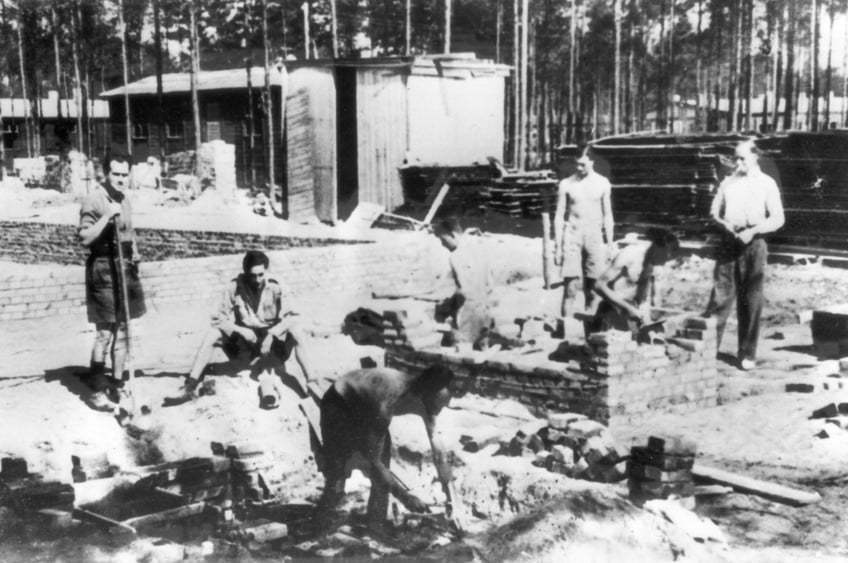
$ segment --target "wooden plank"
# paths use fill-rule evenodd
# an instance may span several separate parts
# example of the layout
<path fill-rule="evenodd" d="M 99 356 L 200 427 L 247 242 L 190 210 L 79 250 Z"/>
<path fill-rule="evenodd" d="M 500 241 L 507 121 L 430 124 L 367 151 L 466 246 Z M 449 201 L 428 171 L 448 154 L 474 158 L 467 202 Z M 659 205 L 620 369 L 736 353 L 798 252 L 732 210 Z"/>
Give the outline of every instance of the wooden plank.
<path fill-rule="evenodd" d="M 170 509 L 150 514 L 134 517 L 123 521 L 122 524 L 135 529 L 157 523 L 189 517 L 199 514 L 204 510 L 205 502 L 196 502 L 191 504 Z"/>
<path fill-rule="evenodd" d="M 73 509 L 73 517 L 79 520 L 93 523 L 102 527 L 111 533 L 123 533 L 135 535 L 136 531 L 134 527 L 125 523 L 117 521 L 94 512 L 80 508 Z"/>
<path fill-rule="evenodd" d="M 816 492 L 807 492 L 745 476 L 740 475 L 724 470 L 707 466 L 696 464 L 692 471 L 695 478 L 708 482 L 732 487 L 736 491 L 757 495 L 778 502 L 794 506 L 799 506 L 820 502 L 821 496 Z"/>
<path fill-rule="evenodd" d="M 430 224 L 436 213 L 447 195 L 450 187 L 448 183 L 444 183 L 441 187 L 437 195 L 432 203 L 423 221 L 424 224 Z"/>

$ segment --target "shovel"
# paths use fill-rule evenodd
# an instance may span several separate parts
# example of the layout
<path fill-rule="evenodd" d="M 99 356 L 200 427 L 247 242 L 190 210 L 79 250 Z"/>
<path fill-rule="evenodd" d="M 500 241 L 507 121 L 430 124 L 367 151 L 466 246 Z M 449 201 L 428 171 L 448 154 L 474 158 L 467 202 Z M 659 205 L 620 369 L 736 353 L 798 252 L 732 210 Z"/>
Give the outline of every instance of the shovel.
<path fill-rule="evenodd" d="M 129 417 L 135 419 L 135 425 L 142 428 L 148 421 L 144 418 L 149 411 L 149 406 L 138 404 L 135 391 L 135 374 L 132 350 L 132 339 L 128 287 L 126 278 L 125 261 L 123 254 L 122 241 L 119 226 L 113 217 L 117 247 L 117 269 L 120 282 L 120 291 L 119 296 L 126 324 L 127 349 L 126 356 L 126 367 L 130 373 L 126 388 L 126 394 L 129 401 L 128 408 L 123 408 Z M 117 414 L 119 418 L 124 414 L 120 412 L 123 406 L 119 405 Z M 123 396 L 120 402 L 124 402 Z"/>

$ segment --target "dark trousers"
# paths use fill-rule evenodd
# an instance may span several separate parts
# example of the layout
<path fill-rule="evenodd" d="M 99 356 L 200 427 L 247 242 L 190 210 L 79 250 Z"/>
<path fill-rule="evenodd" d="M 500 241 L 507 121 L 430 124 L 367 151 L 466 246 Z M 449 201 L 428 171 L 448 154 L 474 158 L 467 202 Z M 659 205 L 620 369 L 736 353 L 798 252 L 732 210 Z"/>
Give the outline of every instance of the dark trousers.
<path fill-rule="evenodd" d="M 760 321 L 764 298 L 764 273 L 767 256 L 767 246 L 764 238 L 758 237 L 745 246 L 738 241 L 726 238 L 722 239 L 717 251 L 714 275 L 714 284 L 707 313 L 717 317 L 717 338 L 720 343 L 735 297 L 738 326 L 738 359 L 756 360 Z"/>

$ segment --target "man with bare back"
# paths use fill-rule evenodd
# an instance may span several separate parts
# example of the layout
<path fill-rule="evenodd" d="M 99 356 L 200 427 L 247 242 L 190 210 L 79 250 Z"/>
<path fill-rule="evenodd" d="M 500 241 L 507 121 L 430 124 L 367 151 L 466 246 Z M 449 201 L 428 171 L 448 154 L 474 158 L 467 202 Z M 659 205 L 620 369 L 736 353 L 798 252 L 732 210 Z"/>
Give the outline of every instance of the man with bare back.
<path fill-rule="evenodd" d="M 560 314 L 567 316 L 567 301 L 571 296 L 570 287 L 575 278 L 583 276 L 584 310 L 588 313 L 593 312 L 595 282 L 606 268 L 608 257 L 608 248 L 613 242 L 613 216 L 611 206 L 611 187 L 608 179 L 594 171 L 592 152 L 590 148 L 578 159 L 576 172 L 559 183 L 557 203 L 554 220 L 555 242 L 555 264 L 561 267 L 564 288 Z"/>
<path fill-rule="evenodd" d="M 654 269 L 674 258 L 679 248 L 679 242 L 676 236 L 668 230 L 652 227 L 645 235 L 647 242 L 638 242 L 627 246 L 620 250 L 609 267 L 599 278 L 594 290 L 602 299 L 597 309 L 594 320 L 587 327 L 587 332 L 596 332 L 610 330 L 629 330 L 635 333 L 641 325 L 651 322 L 650 307 L 656 306 L 655 299 Z"/>
<path fill-rule="evenodd" d="M 364 467 L 358 467 L 368 474 L 372 484 L 366 513 L 371 527 L 383 527 L 387 516 L 389 495 L 395 496 L 409 511 L 421 513 L 427 511 L 427 505 L 407 489 L 390 470 L 391 450 L 390 423 L 394 415 L 415 414 L 422 418 L 431 446 L 437 474 L 445 495 L 446 515 L 459 530 L 463 529 L 464 509 L 453 487 L 450 460 L 438 426 L 438 416 L 450 400 L 449 386 L 453 378 L 453 373 L 441 366 L 433 366 L 416 374 L 385 367 L 361 369 L 350 372 L 337 379 L 323 396 L 320 409 L 321 421 L 323 472 L 326 482 L 319 505 L 320 514 L 324 516 L 338 504 L 344 493 L 344 486 L 349 473 L 348 464 L 357 452 L 365 461 Z"/>

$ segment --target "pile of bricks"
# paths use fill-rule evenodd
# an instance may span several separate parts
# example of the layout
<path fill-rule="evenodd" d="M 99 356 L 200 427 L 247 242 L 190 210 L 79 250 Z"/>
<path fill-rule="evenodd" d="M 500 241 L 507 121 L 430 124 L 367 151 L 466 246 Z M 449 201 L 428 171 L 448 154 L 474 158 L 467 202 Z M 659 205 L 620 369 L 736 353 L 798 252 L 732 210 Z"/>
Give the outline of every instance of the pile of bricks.
<path fill-rule="evenodd" d="M 573 413 L 549 413 L 548 418 L 548 425 L 529 437 L 526 444 L 535 454 L 534 464 L 553 472 L 576 478 L 599 482 L 613 483 L 624 479 L 627 452 L 618 446 L 607 428 L 600 423 L 587 419 L 584 415 Z"/>
<path fill-rule="evenodd" d="M 810 323 L 814 347 L 818 358 L 839 358 L 848 354 L 848 304 L 841 304 L 813 311 Z"/>
<path fill-rule="evenodd" d="M 110 463 L 105 452 L 79 452 L 76 454 L 72 455 L 72 478 L 74 483 L 83 482 L 90 480 L 112 477 L 118 468 Z"/>
<path fill-rule="evenodd" d="M 387 347 L 395 347 L 411 349 L 417 349 L 439 345 L 443 337 L 442 333 L 435 330 L 431 320 L 427 319 L 423 315 L 415 316 L 404 310 L 386 310 L 383 314 L 382 333 L 383 345 Z"/>
<path fill-rule="evenodd" d="M 690 440 L 678 437 L 661 438 L 651 436 L 646 446 L 634 446 L 631 450 L 630 460 L 627 465 L 628 484 L 632 500 L 641 501 L 653 499 L 665 499 L 672 495 L 679 497 L 691 497 L 695 494 L 692 470 L 697 450 L 696 444 Z"/>
<path fill-rule="evenodd" d="M 55 481 L 45 481 L 40 474 L 30 473 L 25 458 L 7 457 L 0 462 L 0 506 L 8 506 L 18 514 L 25 517 L 41 517 L 45 519 L 54 519 L 59 513 L 69 519 L 75 500 L 75 492 L 72 485 Z"/>
<path fill-rule="evenodd" d="M 273 477 L 275 460 L 265 452 L 260 444 L 249 442 L 228 445 L 212 442 L 212 450 L 216 457 L 228 460 L 230 465 L 233 495 L 234 500 L 262 501 L 278 497 L 283 487 L 283 476 Z"/>

